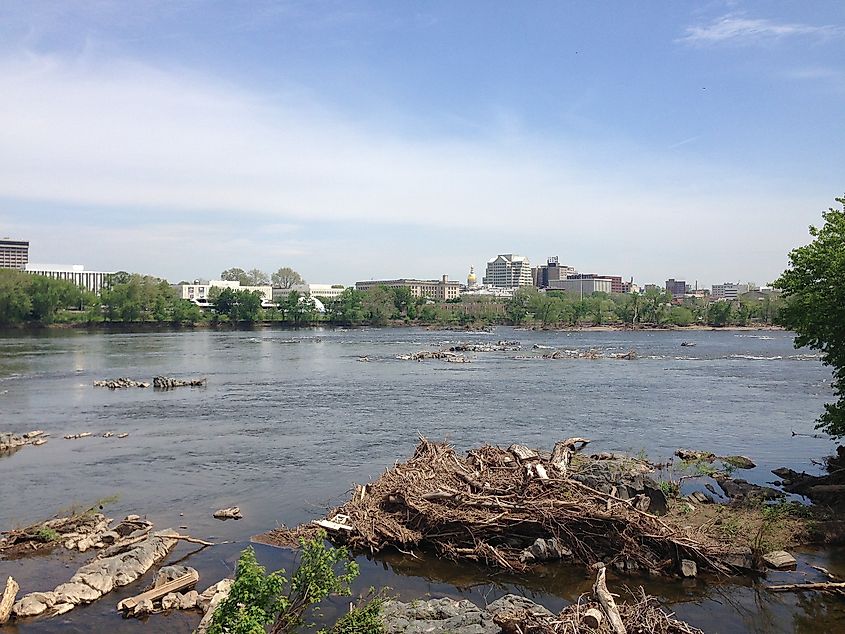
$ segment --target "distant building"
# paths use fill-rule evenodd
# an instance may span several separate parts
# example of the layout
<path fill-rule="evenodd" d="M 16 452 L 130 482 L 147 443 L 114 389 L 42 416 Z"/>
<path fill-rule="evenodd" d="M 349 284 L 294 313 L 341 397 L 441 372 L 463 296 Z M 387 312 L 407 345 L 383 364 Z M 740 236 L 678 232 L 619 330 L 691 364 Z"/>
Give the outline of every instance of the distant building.
<path fill-rule="evenodd" d="M 560 264 L 557 256 L 548 258 L 546 265 L 540 265 L 531 269 L 533 282 L 536 287 L 541 288 L 548 288 L 551 281 L 557 281 L 565 279 L 569 276 L 577 273 L 576 268 L 569 266 Z"/>
<path fill-rule="evenodd" d="M 532 286 L 533 282 L 530 263 L 527 257 L 513 254 L 501 254 L 487 261 L 486 273 L 483 279 L 483 284 L 488 286 L 504 288 L 516 288 L 524 286 Z"/>
<path fill-rule="evenodd" d="M 637 284 L 633 283 L 633 280 L 629 281 L 624 281 L 623 279 L 621 286 L 622 290 L 620 291 L 623 293 L 639 293 L 640 289 Z"/>
<path fill-rule="evenodd" d="M 588 296 L 596 292 L 603 292 L 608 294 L 612 292 L 612 282 L 611 278 L 607 277 L 584 275 L 575 275 L 563 280 L 552 280 L 549 284 L 548 290 L 560 290 L 577 294 L 580 296 Z"/>
<path fill-rule="evenodd" d="M 737 300 L 739 296 L 750 291 L 758 290 L 755 284 L 747 283 L 731 283 L 727 282 L 723 284 L 714 284 L 711 291 L 711 299 L 716 300 L 726 300 L 730 301 Z"/>
<path fill-rule="evenodd" d="M 273 300 L 277 301 L 287 296 L 291 291 L 295 291 L 303 295 L 307 295 L 314 298 L 319 297 L 327 299 L 335 299 L 345 291 L 347 287 L 342 284 L 332 284 L 304 283 L 294 285 L 290 288 L 272 288 L 272 294 Z"/>
<path fill-rule="evenodd" d="M 58 265 L 36 264 L 27 264 L 24 270 L 28 273 L 70 282 L 88 291 L 99 294 L 103 290 L 110 286 L 112 276 L 114 272 L 91 271 L 85 270 L 84 265 Z"/>
<path fill-rule="evenodd" d="M 473 266 L 471 266 L 469 273 L 467 277 L 467 288 L 470 289 L 476 288 L 478 286 L 477 279 Z"/>
<path fill-rule="evenodd" d="M 443 275 L 441 280 L 398 279 L 394 280 L 375 280 L 356 282 L 355 288 L 360 291 L 366 291 L 377 286 L 385 286 L 391 288 L 408 287 L 414 297 L 425 297 L 437 300 L 448 300 L 460 297 L 461 291 L 461 284 L 456 281 L 449 281 L 447 276 Z"/>
<path fill-rule="evenodd" d="M 256 291 L 260 293 L 262 298 L 262 307 L 271 307 L 274 305 L 273 300 L 273 290 L 270 285 L 250 286 L 242 286 L 239 281 L 216 280 L 212 280 L 207 283 L 178 284 L 174 286 L 179 297 L 193 302 L 200 306 L 205 307 L 210 306 L 210 294 L 212 288 L 229 289 L 240 291 L 245 290 L 251 292 Z"/>
<path fill-rule="evenodd" d="M 29 249 L 29 241 L 13 240 L 4 238 L 0 240 L 0 268 L 9 269 L 25 270 L 28 263 Z"/>
<path fill-rule="evenodd" d="M 687 291 L 687 286 L 686 282 L 682 280 L 668 279 L 665 284 L 666 291 L 670 293 L 674 299 L 682 299 L 685 295 Z"/>

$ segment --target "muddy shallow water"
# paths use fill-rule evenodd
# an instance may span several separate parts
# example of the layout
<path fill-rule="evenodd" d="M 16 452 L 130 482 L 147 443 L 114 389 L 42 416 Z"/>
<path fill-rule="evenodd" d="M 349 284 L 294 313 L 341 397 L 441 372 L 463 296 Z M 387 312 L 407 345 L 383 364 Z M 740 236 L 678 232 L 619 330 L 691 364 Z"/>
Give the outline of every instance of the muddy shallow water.
<path fill-rule="evenodd" d="M 127 512 L 144 512 L 160 527 L 180 527 L 196 537 L 239 542 L 204 550 L 187 561 L 201 572 L 201 589 L 229 572 L 248 537 L 283 523 L 290 525 L 321 515 L 326 506 L 342 501 L 353 482 L 364 482 L 412 451 L 419 433 L 466 448 L 485 442 L 550 447 L 557 439 L 578 435 L 594 439 L 590 449 L 644 451 L 654 458 L 668 457 L 677 447 L 705 447 L 720 454 L 750 454 L 759 467 L 742 475 L 757 483 L 774 479 L 768 470 L 780 466 L 811 470 L 810 460 L 832 452 L 833 442 L 790 433 L 813 433 L 813 421 L 830 395 L 830 374 L 808 350 L 794 351 L 788 332 L 740 332 L 536 333 L 500 328 L 490 335 L 399 329 L 147 333 L 137 334 L 64 332 L 0 337 L 0 431 L 44 430 L 53 435 L 44 447 L 26 447 L 0 460 L 0 527 L 7 528 L 41 519 L 73 504 L 87 504 L 111 495 L 121 498 L 107 509 L 113 518 Z M 838 602 L 815 596 L 771 595 L 749 581 L 710 583 L 627 579 L 628 586 L 642 583 L 682 617 L 710 632 L 845 632 L 845 616 Z M 528 593 L 552 608 L 574 600 L 591 585 L 581 569 L 551 568 L 529 582 L 452 564 L 393 556 L 373 562 L 363 559 L 360 587 L 388 585 L 406 599 L 424 594 L 465 596 L 482 603 L 508 590 Z M 119 618 L 113 605 L 146 584 L 146 579 L 94 604 L 54 620 L 19 625 L 17 632 L 134 631 L 189 632 L 198 619 L 195 615 L 153 616 L 145 624 Z M 399 361 L 394 356 L 462 341 L 488 342 L 500 339 L 520 339 L 523 351 L 470 354 L 471 364 Z M 47 589 L 71 576 L 75 564 L 56 558 L 0 563 L 0 578 L 12 573 L 25 591 Z M 158 374 L 209 378 L 207 387 L 158 392 L 151 388 L 115 391 L 91 386 L 94 379 L 124 376 L 147 380 Z M 531 349 L 534 344 L 567 349 L 638 352 L 638 360 L 516 359 L 549 351 Z M 798 572 L 770 574 L 768 580 L 815 578 L 805 559 L 845 572 L 840 552 L 806 553 Z M 289 565 L 287 552 L 258 546 L 259 556 L 270 566 Z M 223 522 L 210 518 L 215 508 L 240 505 L 244 520 Z M 91 431 L 92 438 L 65 440 L 62 435 Z M 130 433 L 126 439 L 102 438 L 106 431 Z M 180 543 L 171 560 L 192 551 Z"/>

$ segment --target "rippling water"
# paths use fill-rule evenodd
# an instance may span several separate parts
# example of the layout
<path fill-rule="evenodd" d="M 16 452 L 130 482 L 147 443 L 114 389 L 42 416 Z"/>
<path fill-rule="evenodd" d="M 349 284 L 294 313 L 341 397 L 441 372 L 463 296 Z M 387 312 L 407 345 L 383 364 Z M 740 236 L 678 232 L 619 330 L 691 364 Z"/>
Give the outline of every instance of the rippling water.
<path fill-rule="evenodd" d="M 828 439 L 791 435 L 813 433 L 813 422 L 831 396 L 830 373 L 809 350 L 794 350 L 789 332 L 524 332 L 500 327 L 494 334 L 438 332 L 410 329 L 209 331 L 127 334 L 51 333 L 0 338 L 0 431 L 44 430 L 53 435 L 44 447 L 26 447 L 0 462 L 0 528 L 38 520 L 74 503 L 85 504 L 116 493 L 121 499 L 110 511 L 147 513 L 160 526 L 185 526 L 193 535 L 242 541 L 281 522 L 291 525 L 319 515 L 326 506 L 341 501 L 353 482 L 366 481 L 411 452 L 419 434 L 450 441 L 462 450 L 484 442 L 506 444 L 516 442 L 549 448 L 564 436 L 587 436 L 596 450 L 644 450 L 655 458 L 669 455 L 679 447 L 706 448 L 722 454 L 747 453 L 760 465 L 746 476 L 760 483 L 773 478 L 768 469 L 786 465 L 802 470 L 834 448 Z M 520 339 L 523 351 L 471 354 L 471 364 L 400 361 L 395 355 L 467 341 L 490 342 L 500 339 Z M 761 618 L 696 591 L 691 602 L 666 593 L 682 612 L 700 603 L 711 607 L 698 612 L 725 631 L 793 631 L 778 618 L 780 630 L 760 629 Z M 124 376 L 148 380 L 159 374 L 183 377 L 208 376 L 208 386 L 162 392 L 151 389 L 111 390 L 91 387 L 94 379 Z M 417 593 L 434 583 L 439 592 L 456 591 L 454 565 L 432 582 L 412 572 L 399 583 L 391 563 L 364 565 L 364 577 Z M 70 613 L 65 620 L 22 626 L 21 631 L 49 631 L 96 617 L 113 629 L 131 629 L 139 624 L 105 616 L 114 606 L 109 597 L 107 610 L 97 605 Z M 638 360 L 540 359 L 534 344 L 572 350 L 638 351 Z M 48 577 L 63 581 L 68 573 L 0 561 L 0 574 L 30 575 L 22 590 L 44 589 Z M 197 557 L 204 579 L 224 574 L 239 549 L 213 548 Z M 579 573 L 568 572 L 562 582 L 539 589 L 549 601 L 577 599 Z M 246 519 L 225 524 L 209 518 L 213 509 L 239 504 Z M 189 631 L 192 620 L 179 617 L 149 621 L 168 622 L 161 631 Z M 801 613 L 795 598 L 778 598 L 774 605 L 788 614 Z M 93 438 L 65 441 L 63 434 L 93 431 Z M 130 433 L 127 439 L 101 438 L 106 431 Z M 284 556 L 264 548 L 262 554 L 272 561 Z"/>

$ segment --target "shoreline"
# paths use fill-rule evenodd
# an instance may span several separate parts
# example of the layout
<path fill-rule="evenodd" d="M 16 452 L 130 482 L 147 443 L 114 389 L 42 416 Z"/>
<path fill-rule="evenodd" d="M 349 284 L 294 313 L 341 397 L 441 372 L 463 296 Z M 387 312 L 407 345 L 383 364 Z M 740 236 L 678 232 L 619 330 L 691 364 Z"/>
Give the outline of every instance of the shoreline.
<path fill-rule="evenodd" d="M 478 332 L 486 329 L 491 335 L 496 327 L 511 327 L 516 332 L 725 332 L 788 332 L 783 326 L 760 324 L 741 326 L 736 325 L 719 327 L 703 325 L 675 326 L 639 325 L 635 327 L 619 324 L 568 326 L 562 327 L 514 326 L 507 324 L 498 324 L 471 326 L 453 326 L 397 321 L 384 324 L 349 324 L 325 322 L 297 326 L 276 321 L 255 321 L 257 322 L 216 323 L 204 322 L 193 324 L 170 322 L 107 322 L 81 323 L 23 324 L 0 327 L 0 336 L 9 334 L 72 331 L 82 331 L 94 333 L 109 332 L 127 333 L 174 332 L 202 330 L 225 331 L 275 330 L 360 329 L 403 329 L 415 327 L 431 331 L 458 332 Z"/>

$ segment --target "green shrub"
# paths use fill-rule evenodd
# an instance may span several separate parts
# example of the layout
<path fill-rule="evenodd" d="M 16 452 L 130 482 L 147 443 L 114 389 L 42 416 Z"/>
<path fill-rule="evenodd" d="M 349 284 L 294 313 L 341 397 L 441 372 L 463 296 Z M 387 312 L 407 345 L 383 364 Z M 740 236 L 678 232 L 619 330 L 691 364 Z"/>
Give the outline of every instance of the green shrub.
<path fill-rule="evenodd" d="M 258 564 L 254 550 L 250 547 L 242 552 L 236 569 L 235 580 L 228 598 L 222 602 L 214 613 L 210 634 L 264 634 L 267 626 L 272 625 L 271 633 L 276 634 L 292 632 L 303 625 L 305 610 L 333 594 L 350 595 L 350 584 L 358 575 L 358 566 L 349 556 L 345 548 L 326 547 L 324 543 L 325 534 L 321 533 L 312 540 L 300 540 L 301 553 L 299 565 L 288 580 L 283 570 L 267 574 L 265 568 Z"/>

